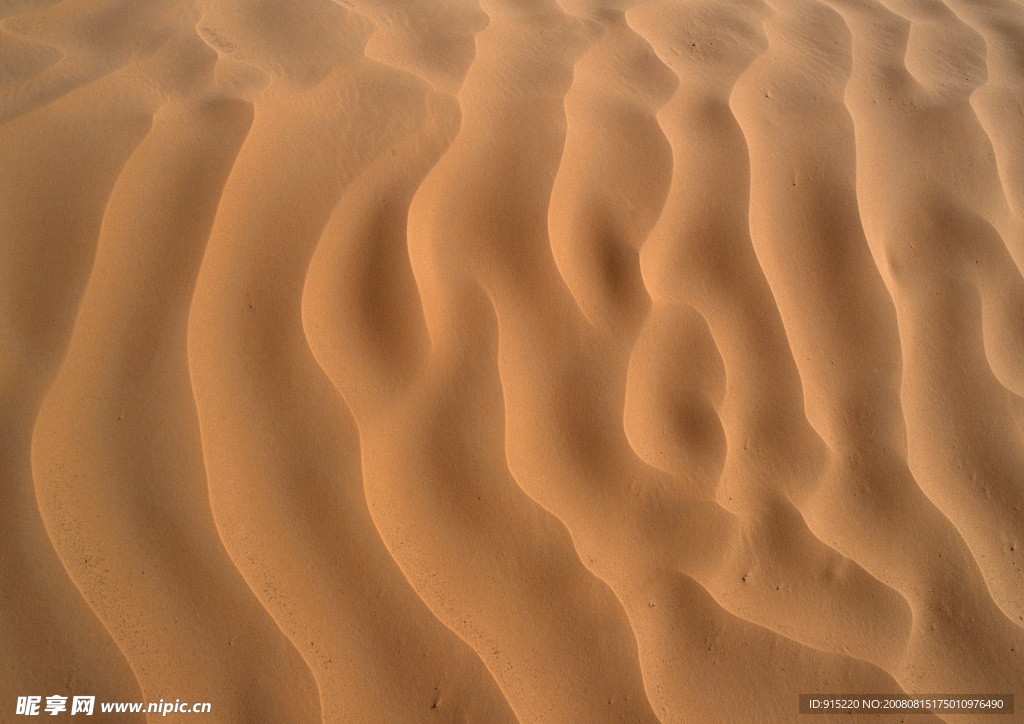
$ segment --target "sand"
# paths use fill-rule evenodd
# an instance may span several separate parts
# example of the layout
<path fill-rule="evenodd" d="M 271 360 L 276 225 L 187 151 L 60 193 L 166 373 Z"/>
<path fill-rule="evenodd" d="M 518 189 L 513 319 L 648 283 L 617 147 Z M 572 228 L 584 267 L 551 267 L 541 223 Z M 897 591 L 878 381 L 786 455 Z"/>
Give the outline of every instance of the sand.
<path fill-rule="evenodd" d="M 1017 715 L 799 715 L 799 695 L 1014 695 L 1024 695 L 1024 4 L 1003 0 L 6 0 L 0 14 L 0 721 L 11 721 L 19 695 L 95 695 L 100 702 L 210 701 L 210 715 L 150 715 L 149 721 L 284 722 L 1023 722 Z M 100 715 L 98 720 L 140 722 L 145 714 Z"/>

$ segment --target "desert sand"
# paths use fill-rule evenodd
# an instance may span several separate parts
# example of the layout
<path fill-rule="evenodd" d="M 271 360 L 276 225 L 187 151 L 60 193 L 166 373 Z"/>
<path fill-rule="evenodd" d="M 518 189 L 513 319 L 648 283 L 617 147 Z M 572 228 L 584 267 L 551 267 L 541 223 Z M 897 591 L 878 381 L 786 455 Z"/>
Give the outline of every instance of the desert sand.
<path fill-rule="evenodd" d="M 799 695 L 1024 695 L 1024 4 L 1004 0 L 5 0 L 0 18 L 0 721 L 13 721 L 19 695 L 95 695 L 99 701 L 210 701 L 210 715 L 148 716 L 151 722 L 632 722 L 1024 722 L 1024 698 L 1013 715 L 799 715 Z M 98 721 L 142 722 L 145 714 L 100 715 Z"/>

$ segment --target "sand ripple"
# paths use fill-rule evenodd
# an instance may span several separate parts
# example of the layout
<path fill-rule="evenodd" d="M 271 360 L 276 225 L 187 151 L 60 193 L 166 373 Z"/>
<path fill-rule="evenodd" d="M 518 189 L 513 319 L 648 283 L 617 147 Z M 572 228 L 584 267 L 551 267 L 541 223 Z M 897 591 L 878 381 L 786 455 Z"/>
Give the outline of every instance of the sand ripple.
<path fill-rule="evenodd" d="M 95 694 L 103 701 L 210 700 L 216 722 L 795 722 L 799 693 L 1024 693 L 1024 15 L 1014 0 L 344 0 L 16 1 L 0 8 L 0 353 L 3 400 L 0 477 L 8 524 L 0 528 L 1 706 L 24 694 Z"/>

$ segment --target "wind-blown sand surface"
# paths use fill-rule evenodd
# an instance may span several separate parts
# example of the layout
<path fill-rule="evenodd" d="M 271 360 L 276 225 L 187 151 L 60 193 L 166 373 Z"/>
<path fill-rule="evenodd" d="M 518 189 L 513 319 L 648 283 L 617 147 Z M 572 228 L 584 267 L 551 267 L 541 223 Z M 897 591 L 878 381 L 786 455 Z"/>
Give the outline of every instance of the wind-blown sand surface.
<path fill-rule="evenodd" d="M 997 0 L 6 0 L 0 7 L 0 715 L 7 722 L 19 695 L 86 694 L 108 701 L 211 701 L 212 715 L 167 717 L 192 722 L 826 722 L 797 714 L 799 694 L 1024 694 L 1024 4 Z M 1024 721 L 944 714 L 860 717 L 872 721 Z"/>

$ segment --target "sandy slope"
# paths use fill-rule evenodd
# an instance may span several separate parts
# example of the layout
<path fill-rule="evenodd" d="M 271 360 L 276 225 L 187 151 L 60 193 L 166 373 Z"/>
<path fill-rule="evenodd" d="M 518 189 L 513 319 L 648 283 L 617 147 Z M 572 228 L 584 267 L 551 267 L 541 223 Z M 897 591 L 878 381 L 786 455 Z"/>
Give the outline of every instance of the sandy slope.
<path fill-rule="evenodd" d="M 17 695 L 94 694 L 102 701 L 210 700 L 214 715 L 177 719 L 234 722 L 796 722 L 798 694 L 1016 694 L 1024 702 L 1024 4 L 1010 0 L 11 0 L 0 5 L 0 488 L 0 712 L 11 713 Z M 940 721 L 940 716 L 870 718 L 874 721 Z"/>

